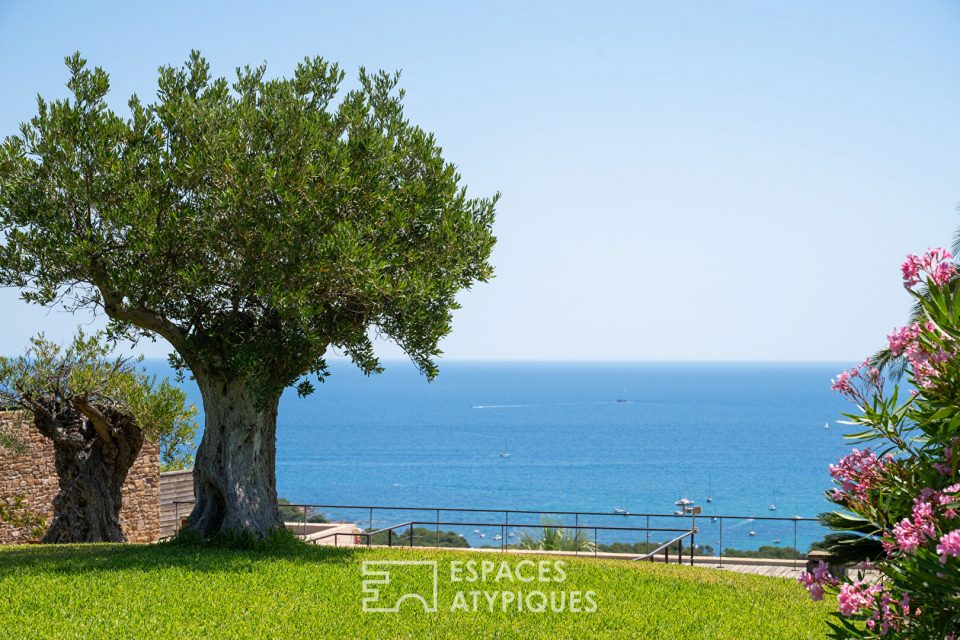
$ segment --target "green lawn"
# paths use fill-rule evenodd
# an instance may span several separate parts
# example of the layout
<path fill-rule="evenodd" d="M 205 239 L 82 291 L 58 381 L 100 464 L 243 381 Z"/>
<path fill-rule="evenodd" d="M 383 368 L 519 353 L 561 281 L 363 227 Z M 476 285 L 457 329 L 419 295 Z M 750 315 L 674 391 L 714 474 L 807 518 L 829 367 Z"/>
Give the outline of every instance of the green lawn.
<path fill-rule="evenodd" d="M 0 638 L 459 638 L 579 638 L 762 639 L 823 637 L 832 604 L 811 602 L 802 588 L 792 581 L 671 565 L 565 558 L 564 581 L 552 564 L 557 558 L 534 557 L 534 561 L 546 560 L 554 583 L 517 582 L 517 555 L 418 550 L 350 550 L 289 545 L 270 551 L 243 551 L 164 545 L 33 546 L 0 548 Z M 436 560 L 439 574 L 438 611 L 428 614 L 418 602 L 404 601 L 398 613 L 364 613 L 361 564 L 373 560 Z M 469 560 L 507 562 L 513 581 L 490 574 L 486 582 L 451 582 L 450 562 Z M 513 601 L 504 613 L 500 591 L 553 593 L 569 609 L 561 613 L 518 611 Z M 420 592 L 432 593 L 430 567 L 396 567 L 393 584 L 380 586 L 382 598 L 394 597 L 406 579 Z M 472 608 L 470 590 L 495 594 L 492 614 L 485 594 L 479 596 L 478 611 L 451 610 L 459 591 L 465 592 L 461 602 Z M 570 592 L 595 592 L 596 611 L 590 613 L 586 595 L 576 598 L 580 612 L 569 612 Z M 533 579 L 540 567 L 518 567 L 522 578 Z M 534 595 L 531 601 L 536 609 L 543 601 Z"/>

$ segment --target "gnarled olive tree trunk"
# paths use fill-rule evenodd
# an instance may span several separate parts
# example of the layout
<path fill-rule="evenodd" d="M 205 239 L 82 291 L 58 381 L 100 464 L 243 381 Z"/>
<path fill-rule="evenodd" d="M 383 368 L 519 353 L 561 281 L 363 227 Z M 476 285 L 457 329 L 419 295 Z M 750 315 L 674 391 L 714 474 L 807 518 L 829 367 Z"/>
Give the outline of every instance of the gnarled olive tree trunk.
<path fill-rule="evenodd" d="M 122 486 L 144 443 L 144 434 L 132 418 L 110 409 L 94 409 L 105 421 L 99 429 L 75 407 L 58 403 L 44 411 L 35 411 L 35 423 L 41 433 L 52 440 L 55 454 L 55 466 L 58 474 L 59 492 L 53 501 L 54 518 L 42 541 L 46 543 L 125 542 L 119 516 L 122 503 Z"/>
<path fill-rule="evenodd" d="M 196 457 L 193 476 L 196 502 L 185 528 L 205 538 L 223 534 L 237 533 L 263 537 L 281 526 L 277 502 L 275 468 L 276 446 L 276 422 L 279 396 L 258 404 L 247 386 L 241 381 L 198 375 L 196 379 L 202 393 L 205 416 L 204 432 Z"/>

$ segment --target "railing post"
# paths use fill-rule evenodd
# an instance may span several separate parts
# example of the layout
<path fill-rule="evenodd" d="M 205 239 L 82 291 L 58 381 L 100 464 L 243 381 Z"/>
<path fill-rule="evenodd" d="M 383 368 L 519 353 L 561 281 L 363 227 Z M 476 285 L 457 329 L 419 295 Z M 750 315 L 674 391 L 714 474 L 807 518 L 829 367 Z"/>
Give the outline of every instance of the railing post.
<path fill-rule="evenodd" d="M 793 524 L 794 533 L 793 538 L 794 543 L 793 545 L 794 549 L 793 554 L 793 562 L 795 569 L 797 565 L 797 556 L 798 552 L 797 545 L 797 519 L 794 517 Z"/>
<path fill-rule="evenodd" d="M 577 536 L 579 539 L 579 512 L 575 514 L 575 531 L 577 532 Z M 579 556 L 579 544 L 575 548 L 575 556 Z"/>
<path fill-rule="evenodd" d="M 373 508 L 372 505 L 369 509 L 369 528 L 368 530 L 372 532 L 373 530 Z"/>
<path fill-rule="evenodd" d="M 646 542 L 648 551 L 649 551 L 650 537 L 650 517 L 648 514 L 646 517 Z"/>
<path fill-rule="evenodd" d="M 678 542 L 678 565 L 682 565 L 683 559 L 683 539 L 681 538 Z"/>
<path fill-rule="evenodd" d="M 719 556 L 719 565 L 722 569 L 723 547 L 723 542 L 722 538 L 723 528 L 723 523 L 724 519 L 720 517 L 719 521 L 720 525 L 719 526 L 719 548 L 718 552 Z"/>
<path fill-rule="evenodd" d="M 388 529 L 388 547 L 392 547 L 392 537 L 393 537 L 392 533 L 393 529 Z"/>
<path fill-rule="evenodd" d="M 506 552 L 507 544 L 507 540 L 509 532 L 509 512 L 505 512 L 505 524 L 501 531 L 502 539 L 502 551 Z"/>
<path fill-rule="evenodd" d="M 598 530 L 595 526 L 594 531 L 594 556 L 597 557 L 598 549 Z"/>
<path fill-rule="evenodd" d="M 505 552 L 506 544 L 506 530 L 503 522 L 508 522 L 509 518 L 509 511 L 504 511 L 504 519 L 501 525 L 501 552 Z"/>
<path fill-rule="evenodd" d="M 413 525 L 412 523 L 409 527 L 409 532 L 410 548 L 413 548 L 414 544 L 414 540 Z"/>
<path fill-rule="evenodd" d="M 440 518 L 440 512 L 438 508 L 436 511 L 436 547 L 439 548 L 440 546 L 440 524 L 439 526 Z"/>
<path fill-rule="evenodd" d="M 694 529 L 694 533 L 691 534 L 690 558 L 690 566 L 694 566 L 695 539 L 695 533 L 696 529 Z"/>

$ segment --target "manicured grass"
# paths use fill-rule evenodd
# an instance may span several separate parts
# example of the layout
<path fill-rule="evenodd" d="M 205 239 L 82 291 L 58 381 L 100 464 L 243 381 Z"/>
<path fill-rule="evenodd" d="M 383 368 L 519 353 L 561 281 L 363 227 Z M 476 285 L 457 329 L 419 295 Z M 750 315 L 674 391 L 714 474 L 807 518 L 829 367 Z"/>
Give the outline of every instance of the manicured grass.
<path fill-rule="evenodd" d="M 672 565 L 564 558 L 564 581 L 541 584 L 489 579 L 482 583 L 450 582 L 450 561 L 508 562 L 514 579 L 521 556 L 484 553 L 395 549 L 351 550 L 290 545 L 262 552 L 165 545 L 32 546 L 0 548 L 0 637 L 21 638 L 493 638 L 534 638 L 763 639 L 824 637 L 831 604 L 812 602 L 794 581 Z M 417 602 L 403 602 L 399 613 L 363 613 L 362 562 L 373 560 L 435 560 L 439 571 L 438 611 L 428 614 Z M 484 595 L 479 597 L 479 611 L 450 610 L 458 591 L 464 591 L 467 604 L 472 607 L 470 591 L 595 592 L 596 612 L 519 612 L 512 602 L 505 613 L 498 595 L 491 613 Z M 389 598 L 406 576 L 421 592 L 432 593 L 430 574 L 409 567 L 397 569 L 393 585 L 381 585 L 383 597 Z M 521 577 L 529 578 L 537 573 L 529 565 L 520 568 Z M 534 562 L 545 560 L 551 570 L 556 557 L 533 557 Z"/>

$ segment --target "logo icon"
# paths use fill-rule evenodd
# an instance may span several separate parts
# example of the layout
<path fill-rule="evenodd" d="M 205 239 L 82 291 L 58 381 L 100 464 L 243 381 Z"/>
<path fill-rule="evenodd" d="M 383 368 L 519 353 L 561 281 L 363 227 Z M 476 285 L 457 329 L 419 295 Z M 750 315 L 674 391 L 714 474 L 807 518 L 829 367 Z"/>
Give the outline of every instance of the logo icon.
<path fill-rule="evenodd" d="M 362 574 L 365 578 L 362 583 L 362 590 L 365 595 L 362 601 L 363 612 L 388 613 L 397 613 L 405 601 L 419 601 L 426 612 L 437 612 L 438 570 L 437 561 L 401 561 L 380 560 L 362 562 Z"/>

